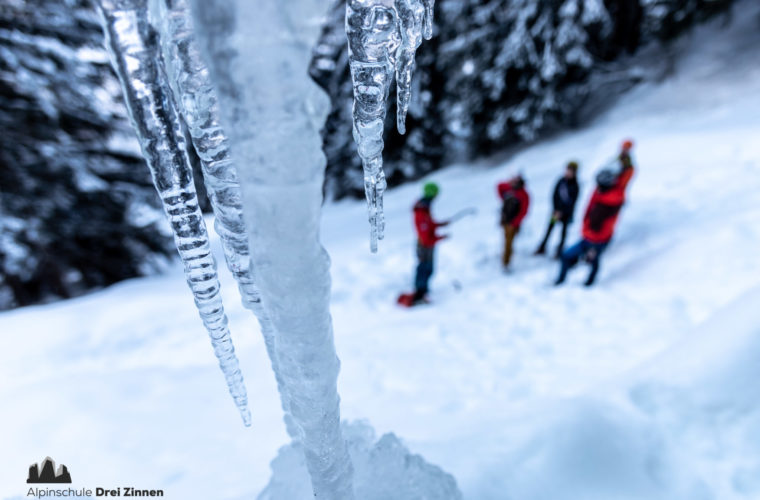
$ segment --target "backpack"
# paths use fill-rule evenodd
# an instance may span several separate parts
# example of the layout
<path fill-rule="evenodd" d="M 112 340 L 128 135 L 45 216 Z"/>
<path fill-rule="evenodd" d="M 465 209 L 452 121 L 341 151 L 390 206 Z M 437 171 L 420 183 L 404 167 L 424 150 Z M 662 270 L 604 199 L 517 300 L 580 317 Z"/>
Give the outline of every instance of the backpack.
<path fill-rule="evenodd" d="M 520 211 L 520 200 L 515 195 L 513 191 L 509 191 L 504 195 L 501 213 L 501 225 L 504 226 L 509 224 L 516 218 Z"/>

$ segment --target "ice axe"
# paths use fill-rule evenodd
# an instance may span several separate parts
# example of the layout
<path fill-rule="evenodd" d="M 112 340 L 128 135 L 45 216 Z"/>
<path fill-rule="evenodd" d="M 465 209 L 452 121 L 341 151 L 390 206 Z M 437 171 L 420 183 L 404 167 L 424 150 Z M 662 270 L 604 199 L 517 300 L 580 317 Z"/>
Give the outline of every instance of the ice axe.
<path fill-rule="evenodd" d="M 463 209 L 456 213 L 446 221 L 449 223 L 453 223 L 465 217 L 477 214 L 477 209 L 474 207 L 470 207 Z"/>

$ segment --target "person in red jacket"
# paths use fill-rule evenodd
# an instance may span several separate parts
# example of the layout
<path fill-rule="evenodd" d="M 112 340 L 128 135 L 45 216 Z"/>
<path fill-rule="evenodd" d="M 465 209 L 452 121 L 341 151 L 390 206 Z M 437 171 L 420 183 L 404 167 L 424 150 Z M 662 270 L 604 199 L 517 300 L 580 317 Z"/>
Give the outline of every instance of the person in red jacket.
<path fill-rule="evenodd" d="M 415 289 L 412 302 L 416 303 L 424 300 L 429 288 L 429 281 L 434 271 L 434 249 L 436 244 L 449 236 L 437 234 L 437 229 L 448 225 L 448 222 L 436 222 L 432 217 L 430 207 L 440 190 L 436 183 L 426 183 L 423 189 L 423 196 L 414 206 L 414 223 L 418 238 L 417 247 L 418 264 L 415 276 Z"/>
<path fill-rule="evenodd" d="M 530 200 L 529 195 L 525 188 L 525 180 L 520 174 L 509 181 L 497 184 L 497 189 L 499 197 L 502 201 L 501 222 L 505 237 L 505 243 L 502 261 L 504 268 L 507 268 L 511 260 L 513 249 L 513 242 L 516 235 L 519 231 L 521 224 L 528 211 Z"/>
<path fill-rule="evenodd" d="M 630 155 L 633 145 L 632 141 L 628 140 L 623 143 L 622 150 L 618 158 L 621 167 L 619 172 L 608 169 L 602 170 L 597 176 L 597 187 L 592 195 L 584 216 L 581 241 L 563 253 L 561 259 L 561 270 L 555 284 L 558 285 L 564 282 L 569 269 L 575 266 L 582 257 L 591 265 L 591 271 L 584 285 L 591 286 L 594 282 L 599 269 L 600 257 L 612 239 L 620 211 L 625 202 L 625 191 L 634 173 L 634 169 Z"/>

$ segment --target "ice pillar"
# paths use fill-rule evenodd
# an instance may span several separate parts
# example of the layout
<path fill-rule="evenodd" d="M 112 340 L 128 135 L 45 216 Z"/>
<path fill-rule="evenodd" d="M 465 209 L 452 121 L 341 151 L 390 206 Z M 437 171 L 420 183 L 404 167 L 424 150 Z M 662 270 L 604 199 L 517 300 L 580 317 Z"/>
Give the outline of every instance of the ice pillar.
<path fill-rule="evenodd" d="M 353 499 L 352 468 L 339 423 L 339 400 L 336 384 L 340 364 L 335 351 L 329 305 L 330 288 L 329 257 L 319 241 L 319 229 L 325 161 L 320 132 L 328 110 L 328 98 L 308 76 L 311 48 L 319 33 L 321 18 L 327 8 L 326 2 L 314 0 L 283 1 L 278 0 L 192 0 L 197 36 L 218 93 L 222 124 L 228 133 L 242 189 L 245 221 L 248 229 L 251 255 L 264 304 L 277 334 L 276 349 L 279 374 L 288 393 L 292 415 L 301 432 L 307 464 L 316 498 Z"/>

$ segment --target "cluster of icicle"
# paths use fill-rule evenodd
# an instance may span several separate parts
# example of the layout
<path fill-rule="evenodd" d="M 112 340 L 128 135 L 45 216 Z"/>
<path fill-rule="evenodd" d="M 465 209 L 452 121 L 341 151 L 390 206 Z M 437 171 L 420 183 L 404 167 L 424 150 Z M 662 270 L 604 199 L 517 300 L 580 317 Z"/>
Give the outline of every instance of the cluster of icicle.
<path fill-rule="evenodd" d="M 189 11 L 183 1 L 159 0 L 149 6 L 148 0 L 101 0 L 100 11 L 108 50 L 122 86 L 129 114 L 174 234 L 174 239 L 184 266 L 186 278 L 202 320 L 207 330 L 230 392 L 247 427 L 251 421 L 246 389 L 231 339 L 227 319 L 221 299 L 215 259 L 211 252 L 208 232 L 199 206 L 182 123 L 189 129 L 192 144 L 201 160 L 204 178 L 215 217 L 215 228 L 221 238 L 227 265 L 238 283 L 244 305 L 258 316 L 271 359 L 273 335 L 269 320 L 261 305 L 260 297 L 252 276 L 247 235 L 243 218 L 241 193 L 235 169 L 231 167 L 227 141 L 217 118 L 216 98 L 192 36 Z M 151 17 L 162 22 L 162 38 L 150 22 Z M 160 15 L 150 17 L 149 8 L 160 11 Z"/>
<path fill-rule="evenodd" d="M 429 40 L 433 33 L 433 14 L 434 0 L 346 0 L 346 31 L 348 39 L 349 61 L 354 90 L 353 133 L 363 165 L 365 189 L 370 227 L 370 248 L 373 253 L 377 251 L 378 240 L 384 237 L 383 194 L 386 188 L 382 154 L 384 145 L 383 136 L 386 107 L 390 88 L 395 74 L 397 85 L 397 129 L 402 134 L 406 133 L 405 123 L 411 97 L 411 83 L 415 60 L 415 54 L 423 39 Z"/>
<path fill-rule="evenodd" d="M 219 122 L 217 101 L 210 78 L 194 39 L 190 11 L 185 0 L 100 0 L 100 10 L 108 49 L 122 86 L 129 113 L 173 231 L 188 283 L 233 397 L 247 426 L 250 421 L 246 390 L 235 354 L 220 294 L 220 286 L 205 224 L 199 206 L 185 140 L 184 125 L 189 131 L 193 146 L 201 161 L 204 179 L 215 216 L 215 228 L 222 241 L 226 263 L 236 280 L 245 306 L 257 315 L 275 373 L 279 374 L 274 348 L 275 335 L 253 278 L 246 226 L 243 220 L 242 197 L 236 171 L 231 165 L 228 142 Z M 371 230 L 371 249 L 374 253 L 384 232 L 383 195 L 386 183 L 382 167 L 383 128 L 389 91 L 395 75 L 397 85 L 397 126 L 400 133 L 405 133 L 405 120 L 411 96 L 411 83 L 415 53 L 422 40 L 432 37 L 432 14 L 434 0 L 347 0 L 346 27 L 354 92 L 354 135 L 363 164 Z M 287 399 L 282 392 L 287 421 Z"/>

